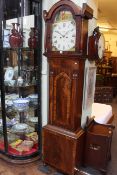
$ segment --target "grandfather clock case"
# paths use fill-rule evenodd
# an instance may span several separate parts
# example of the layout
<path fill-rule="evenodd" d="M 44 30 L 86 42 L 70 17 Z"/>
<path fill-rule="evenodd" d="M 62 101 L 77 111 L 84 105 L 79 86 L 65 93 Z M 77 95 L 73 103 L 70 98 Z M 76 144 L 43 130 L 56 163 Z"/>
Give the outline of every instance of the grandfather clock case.
<path fill-rule="evenodd" d="M 91 8 L 87 4 L 83 4 L 83 7 L 81 8 L 69 0 L 61 0 L 54 5 L 48 12 L 44 10 L 44 17 L 46 25 L 45 40 L 45 52 L 44 54 L 47 58 L 49 65 L 49 109 L 48 124 L 43 127 L 43 158 L 44 162 L 54 167 L 60 171 L 64 173 L 72 175 L 77 171 L 79 166 L 82 164 L 83 154 L 84 140 L 85 132 L 81 127 L 82 105 L 83 97 L 84 75 L 85 63 L 87 56 L 87 49 L 88 27 L 88 20 L 92 18 L 93 12 Z"/>

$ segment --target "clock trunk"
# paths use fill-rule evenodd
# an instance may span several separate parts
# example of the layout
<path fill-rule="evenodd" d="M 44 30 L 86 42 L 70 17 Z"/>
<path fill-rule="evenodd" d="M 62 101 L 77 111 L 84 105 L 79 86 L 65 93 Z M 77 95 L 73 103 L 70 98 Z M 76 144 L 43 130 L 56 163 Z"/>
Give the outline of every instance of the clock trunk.
<path fill-rule="evenodd" d="M 76 131 L 81 125 L 82 105 L 83 90 L 84 70 L 84 62 L 83 60 L 77 61 L 71 60 L 73 59 L 65 60 L 64 58 L 62 59 L 57 58 L 57 59 L 53 61 L 54 60 L 49 59 L 49 108 L 49 124 L 50 124 L 64 128 L 72 131 Z"/>

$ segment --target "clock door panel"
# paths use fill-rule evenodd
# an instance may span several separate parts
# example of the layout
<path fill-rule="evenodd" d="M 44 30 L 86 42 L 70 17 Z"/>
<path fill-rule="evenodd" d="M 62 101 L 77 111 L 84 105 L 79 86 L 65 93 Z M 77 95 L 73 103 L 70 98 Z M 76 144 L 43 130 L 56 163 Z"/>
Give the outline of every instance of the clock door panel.
<path fill-rule="evenodd" d="M 54 61 L 54 63 L 53 64 L 50 60 L 50 98 L 49 105 L 50 103 L 49 112 L 49 123 L 58 126 L 63 127 L 70 130 L 75 131 L 81 124 L 81 118 L 80 120 L 81 115 L 81 111 L 79 106 L 81 106 L 80 102 L 79 102 L 81 98 L 78 92 L 80 92 L 82 93 L 81 85 L 79 85 L 79 81 L 78 81 L 80 73 L 81 72 L 83 73 L 81 68 L 79 68 L 79 62 L 71 61 L 70 59 L 69 63 L 65 61 Z M 77 105 L 77 109 L 76 107 Z"/>
<path fill-rule="evenodd" d="M 53 113 L 54 112 L 53 116 L 54 118 L 53 122 L 57 124 L 57 123 L 61 125 L 63 125 L 63 124 L 68 126 L 68 128 L 71 122 L 70 119 L 70 105 L 71 89 L 71 81 L 69 77 L 68 77 L 66 73 L 62 72 L 56 76 L 54 80 L 54 101 L 53 99 L 54 105 L 54 109 Z M 61 92 L 61 96 L 60 94 L 59 92 Z"/>

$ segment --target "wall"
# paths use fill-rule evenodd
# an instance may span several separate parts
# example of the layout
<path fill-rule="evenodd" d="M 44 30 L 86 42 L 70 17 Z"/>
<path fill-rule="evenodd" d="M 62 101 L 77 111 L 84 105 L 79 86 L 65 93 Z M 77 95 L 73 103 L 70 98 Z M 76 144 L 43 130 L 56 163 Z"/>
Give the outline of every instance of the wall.
<path fill-rule="evenodd" d="M 94 10 L 93 14 L 93 18 L 90 20 L 89 21 L 88 32 L 89 36 L 93 34 L 92 33 L 94 29 L 97 25 L 97 20 L 98 12 L 97 8 L 98 6 L 98 0 L 87 0 L 87 4 Z"/>
<path fill-rule="evenodd" d="M 110 32 L 106 33 L 107 32 L 104 33 L 106 44 L 105 48 L 112 52 L 112 56 L 113 56 L 117 57 L 117 33 L 112 32 L 114 33 Z"/>
<path fill-rule="evenodd" d="M 48 111 L 48 65 L 46 57 L 43 56 L 42 71 L 42 120 L 43 126 L 47 123 Z M 87 3 L 92 9 L 93 7 L 94 13 L 94 18 L 89 21 L 89 33 L 87 34 L 91 35 L 93 31 L 93 30 L 96 26 L 97 22 L 97 12 L 98 0 L 71 0 L 79 6 L 80 6 L 81 8 L 83 3 Z M 48 11 L 52 6 L 54 4 L 59 1 L 57 0 L 45 0 L 41 1 L 43 2 L 43 10 L 47 10 Z M 43 53 L 44 51 L 44 38 L 45 24 L 43 20 L 43 45 L 42 43 L 43 47 Z"/>

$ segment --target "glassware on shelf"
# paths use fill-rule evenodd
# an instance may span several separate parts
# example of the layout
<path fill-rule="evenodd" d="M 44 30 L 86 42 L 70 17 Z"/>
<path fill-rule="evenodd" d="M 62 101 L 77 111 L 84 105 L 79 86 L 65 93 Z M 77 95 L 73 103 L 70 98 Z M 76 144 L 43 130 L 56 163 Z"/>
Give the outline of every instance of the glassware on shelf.
<path fill-rule="evenodd" d="M 18 23 L 12 23 L 13 29 L 12 27 L 11 33 L 9 37 L 9 42 L 11 47 L 13 48 L 17 48 L 22 46 L 23 42 L 23 38 L 20 32 L 18 31 L 19 25 Z"/>

